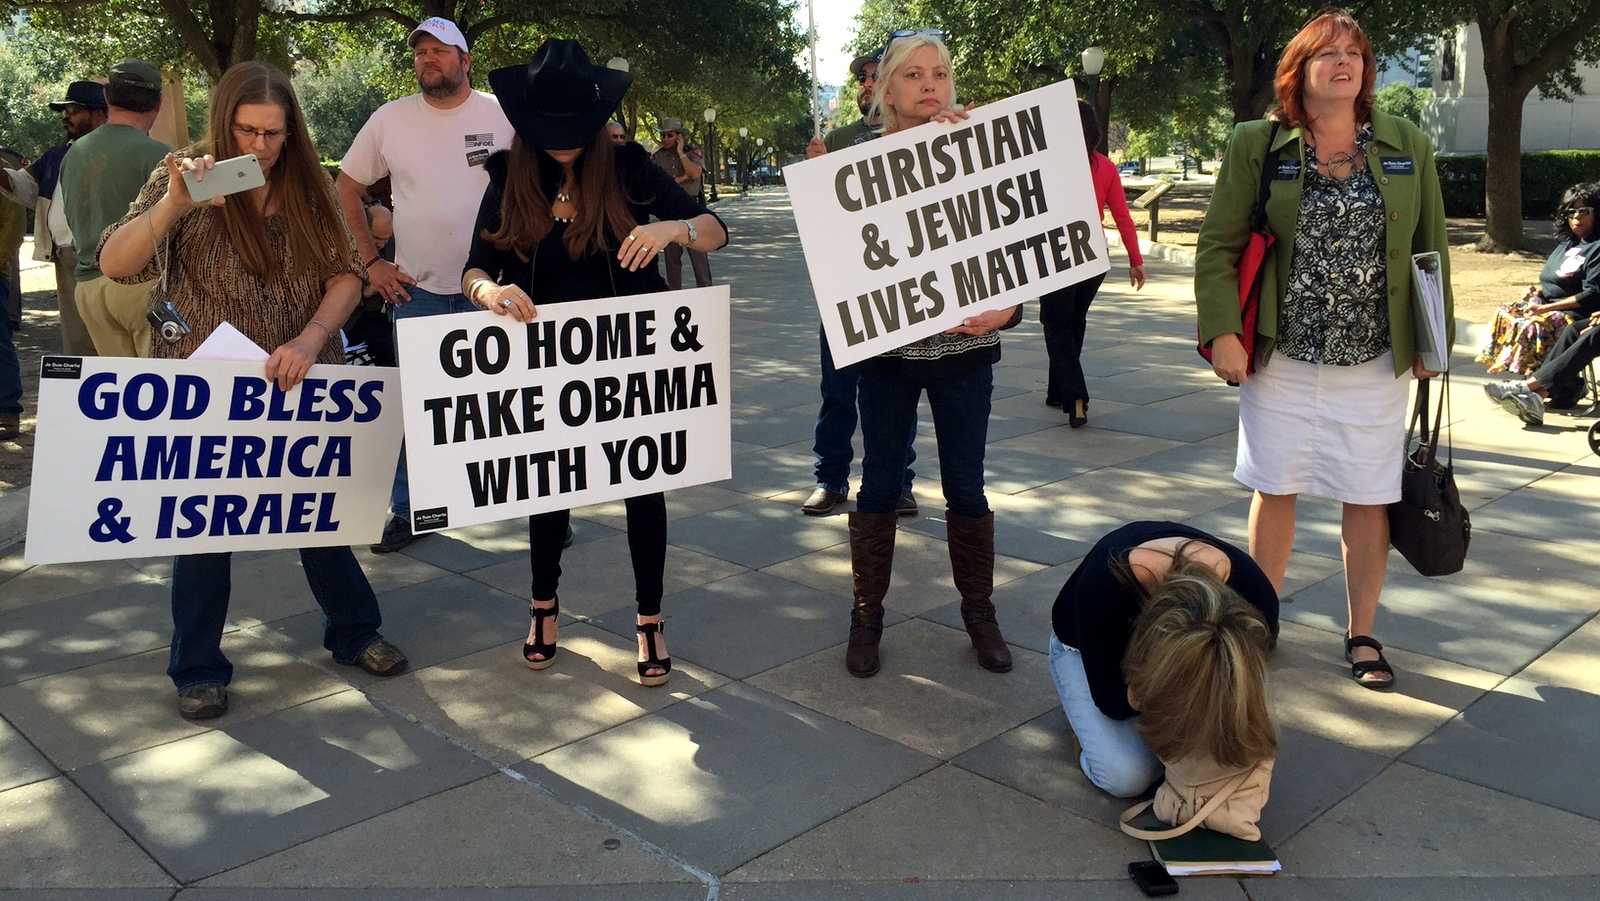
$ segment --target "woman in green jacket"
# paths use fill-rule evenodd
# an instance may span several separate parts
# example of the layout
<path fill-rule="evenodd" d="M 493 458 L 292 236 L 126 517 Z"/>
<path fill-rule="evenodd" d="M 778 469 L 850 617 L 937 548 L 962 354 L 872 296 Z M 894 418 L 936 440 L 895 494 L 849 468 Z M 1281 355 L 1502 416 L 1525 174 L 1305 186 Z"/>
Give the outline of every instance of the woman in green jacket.
<path fill-rule="evenodd" d="M 1280 592 L 1294 540 L 1297 496 L 1305 492 L 1343 502 L 1341 538 L 1350 619 L 1344 647 L 1355 681 L 1368 688 L 1390 688 L 1395 676 L 1372 633 L 1388 555 L 1387 505 L 1400 497 L 1401 455 L 1409 386 L 1407 376 L 1431 378 L 1416 352 L 1410 299 L 1412 253 L 1440 252 L 1447 325 L 1452 322 L 1445 217 L 1430 143 L 1415 125 L 1372 109 L 1376 60 L 1361 27 L 1342 9 L 1315 16 L 1289 43 L 1277 65 L 1277 108 L 1268 120 L 1241 123 L 1233 133 L 1198 242 L 1195 284 L 1201 341 L 1212 348 L 1215 374 L 1241 386 L 1237 479 L 1254 490 L 1249 522 L 1250 553 Z M 1255 337 L 1255 373 L 1242 346 L 1236 265 L 1247 241 L 1264 161 L 1275 150 L 1266 220 L 1278 243 L 1268 258 Z"/>

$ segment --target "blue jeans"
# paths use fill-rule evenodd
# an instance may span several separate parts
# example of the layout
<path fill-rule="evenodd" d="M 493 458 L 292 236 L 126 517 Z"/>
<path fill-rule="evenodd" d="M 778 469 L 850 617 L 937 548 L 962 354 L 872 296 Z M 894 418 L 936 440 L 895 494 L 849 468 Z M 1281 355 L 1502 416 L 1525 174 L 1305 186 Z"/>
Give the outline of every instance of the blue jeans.
<path fill-rule="evenodd" d="M 474 311 L 478 309 L 462 293 L 448 294 L 437 294 L 409 285 L 406 289 L 412 299 L 405 303 L 391 306 L 394 320 L 451 313 Z M 391 493 L 391 511 L 395 517 L 409 522 L 410 516 L 409 482 L 405 449 L 403 441 Z M 398 357 L 398 344 L 396 340 L 396 353 Z"/>
<path fill-rule="evenodd" d="M 990 512 L 984 492 L 984 460 L 993 381 L 992 366 L 986 363 L 963 370 L 909 376 L 906 367 L 891 370 L 865 369 L 859 375 L 858 398 L 864 446 L 862 485 L 855 508 L 862 513 L 894 513 L 900 495 L 906 460 L 905 435 L 914 433 L 919 399 L 926 390 L 933 415 L 944 495 L 949 512 L 972 519 L 982 518 Z"/>
<path fill-rule="evenodd" d="M 857 406 L 858 368 L 852 365 L 839 370 L 834 367 L 825 332 L 819 331 L 821 352 L 821 374 L 820 387 L 822 400 L 814 430 L 814 444 L 816 484 L 840 494 L 848 493 L 850 468 L 854 455 L 852 442 L 858 421 Z M 913 416 L 907 439 L 902 491 L 911 491 L 914 476 L 916 421 Z"/>
<path fill-rule="evenodd" d="M 1138 717 L 1120 721 L 1106 716 L 1094 702 L 1079 650 L 1063 645 L 1052 630 L 1049 642 L 1049 662 L 1053 678 L 1065 712 L 1082 748 L 1078 763 L 1093 784 L 1116 797 L 1127 798 L 1139 795 L 1163 776 L 1164 768 L 1158 757 L 1144 742 L 1137 730 Z"/>
<path fill-rule="evenodd" d="M 21 378 L 20 361 L 13 341 L 13 331 L 7 306 L 9 301 L 9 287 L 0 272 L 0 414 L 21 414 L 23 389 Z"/>
<path fill-rule="evenodd" d="M 231 596 L 231 553 L 212 553 L 174 557 L 171 600 L 174 630 L 167 673 L 179 691 L 194 685 L 206 683 L 229 684 L 233 667 L 219 648 Z M 339 664 L 352 664 L 378 637 L 381 618 L 375 594 L 349 546 L 303 548 L 299 551 L 307 582 L 323 612 L 324 646 Z"/>

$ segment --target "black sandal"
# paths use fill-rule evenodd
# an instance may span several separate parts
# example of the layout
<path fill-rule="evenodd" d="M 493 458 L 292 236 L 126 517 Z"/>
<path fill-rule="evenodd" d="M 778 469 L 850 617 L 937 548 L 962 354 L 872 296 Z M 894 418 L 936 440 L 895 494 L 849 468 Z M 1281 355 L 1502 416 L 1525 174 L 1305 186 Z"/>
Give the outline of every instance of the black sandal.
<path fill-rule="evenodd" d="M 528 667 L 535 670 L 541 670 L 552 665 L 557 651 L 557 641 L 542 642 L 545 632 L 543 624 L 546 619 L 555 619 L 559 613 L 559 598 L 557 597 L 553 606 L 547 609 L 535 607 L 530 601 L 529 611 L 533 621 L 535 642 L 523 644 L 523 659 Z M 531 653 L 542 655 L 543 659 L 535 660 L 530 658 Z"/>
<path fill-rule="evenodd" d="M 667 682 L 671 672 L 672 662 L 670 657 L 658 658 L 656 654 L 655 634 L 664 635 L 664 622 L 636 624 L 637 634 L 646 636 L 648 660 L 636 664 L 641 685 L 648 687 L 658 686 Z M 661 669 L 661 673 L 654 675 L 647 674 L 650 669 Z"/>
<path fill-rule="evenodd" d="M 1345 651 L 1345 658 L 1351 665 L 1352 679 L 1363 687 L 1373 690 L 1389 690 L 1395 685 L 1394 671 L 1383 655 L 1383 646 L 1377 641 L 1369 636 L 1356 636 L 1352 637 L 1347 634 L 1344 641 Z M 1353 661 L 1353 649 L 1358 647 L 1370 648 L 1378 653 L 1378 659 L 1371 661 Z M 1366 679 L 1362 677 L 1372 673 L 1387 674 L 1387 679 Z"/>

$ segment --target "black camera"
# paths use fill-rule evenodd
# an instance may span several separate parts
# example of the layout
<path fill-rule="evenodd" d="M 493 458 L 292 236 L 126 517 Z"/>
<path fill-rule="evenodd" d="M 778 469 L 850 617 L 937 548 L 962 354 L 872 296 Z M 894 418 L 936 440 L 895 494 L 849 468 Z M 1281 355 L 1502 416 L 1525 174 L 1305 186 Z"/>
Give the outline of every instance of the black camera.
<path fill-rule="evenodd" d="M 159 303 L 147 313 L 147 320 L 165 343 L 173 345 L 192 333 L 192 329 L 176 310 L 171 301 L 167 300 Z"/>

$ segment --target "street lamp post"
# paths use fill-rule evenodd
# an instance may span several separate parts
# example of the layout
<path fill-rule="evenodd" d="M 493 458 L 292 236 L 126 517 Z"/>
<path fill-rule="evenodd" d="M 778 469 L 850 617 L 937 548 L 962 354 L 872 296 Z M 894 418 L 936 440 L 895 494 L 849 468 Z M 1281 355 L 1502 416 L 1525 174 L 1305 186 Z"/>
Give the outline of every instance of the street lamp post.
<path fill-rule="evenodd" d="M 630 72 L 630 62 L 625 58 L 618 56 L 608 60 L 606 64 L 607 68 L 626 73 Z M 626 116 L 620 100 L 617 109 L 617 118 L 619 122 L 623 123 L 630 137 L 635 132 L 637 123 L 630 124 L 626 122 Z"/>
<path fill-rule="evenodd" d="M 747 146 L 749 132 L 748 127 L 743 126 L 739 128 L 740 141 L 739 164 L 740 187 L 747 187 L 749 164 Z"/>
<path fill-rule="evenodd" d="M 756 142 L 758 150 L 756 155 L 761 158 L 763 166 L 765 165 L 764 138 L 760 138 L 758 137 Z"/>
<path fill-rule="evenodd" d="M 708 107 L 704 111 L 703 116 L 708 128 L 706 143 L 711 185 L 708 202 L 714 204 L 719 200 L 717 188 L 715 121 L 717 113 L 715 108 Z"/>
<path fill-rule="evenodd" d="M 1102 110 L 1100 99 L 1100 77 L 1105 61 L 1105 54 L 1103 48 L 1096 46 L 1090 46 L 1081 53 L 1082 72 L 1084 77 L 1085 92 L 1089 95 L 1088 99 L 1095 112 L 1096 119 L 1100 132 L 1099 146 L 1093 149 L 1105 154 L 1108 149 L 1108 126 L 1107 117 Z"/>

